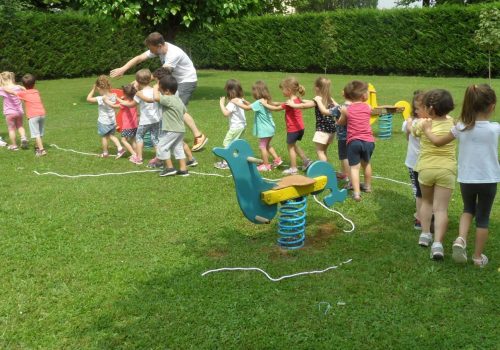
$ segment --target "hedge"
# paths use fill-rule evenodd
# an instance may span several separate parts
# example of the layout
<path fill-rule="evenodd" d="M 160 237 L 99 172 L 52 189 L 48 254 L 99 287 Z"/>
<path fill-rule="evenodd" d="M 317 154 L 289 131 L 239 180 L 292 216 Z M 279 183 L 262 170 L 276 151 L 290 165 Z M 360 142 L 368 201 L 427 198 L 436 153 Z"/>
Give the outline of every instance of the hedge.
<path fill-rule="evenodd" d="M 210 32 L 202 30 L 180 33 L 177 38 L 177 43 L 190 53 L 197 67 L 223 69 L 301 72 L 315 72 L 323 70 L 319 57 L 320 43 L 322 39 L 321 25 L 328 16 L 335 25 L 338 51 L 329 58 L 328 69 L 330 73 L 363 74 L 384 74 L 464 76 L 487 76 L 488 54 L 480 52 L 473 40 L 474 32 L 478 27 L 481 6 L 441 6 L 436 8 L 379 10 L 350 10 L 316 14 L 293 15 L 284 17 L 268 16 L 230 20 Z M 500 58 L 497 53 L 493 58 L 493 74 L 498 75 L 500 66 Z"/>
<path fill-rule="evenodd" d="M 109 73 L 110 69 L 121 66 L 132 57 L 144 51 L 144 32 L 138 25 L 130 24 L 123 26 L 104 18 L 86 16 L 78 13 L 56 13 L 22 12 L 6 16 L 0 12 L 0 45 L 1 49 L 0 58 L 0 69 L 13 71 L 17 74 L 32 73 L 41 78 L 77 77 Z"/>

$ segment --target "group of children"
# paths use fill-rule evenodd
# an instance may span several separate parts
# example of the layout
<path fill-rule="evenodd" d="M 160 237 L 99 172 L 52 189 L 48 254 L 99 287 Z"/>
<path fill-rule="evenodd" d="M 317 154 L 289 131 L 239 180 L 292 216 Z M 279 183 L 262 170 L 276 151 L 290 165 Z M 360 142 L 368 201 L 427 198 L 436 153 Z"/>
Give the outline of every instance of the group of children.
<path fill-rule="evenodd" d="M 26 109 L 26 116 L 28 120 L 31 138 L 35 140 L 35 156 L 43 156 L 47 154 L 44 148 L 42 138 L 44 134 L 44 129 L 46 112 L 40 97 L 39 91 L 35 88 L 35 77 L 31 74 L 26 74 L 21 78 L 23 86 L 15 84 L 15 74 L 11 72 L 5 71 L 0 74 L 0 94 L 3 98 L 3 112 L 6 120 L 10 142 L 10 145 L 0 137 L 0 147 L 6 147 L 12 151 L 19 151 L 16 136 L 16 132 L 20 135 L 21 143 L 21 148 L 27 149 L 29 145 L 25 130 L 23 126 L 24 111 L 23 106 L 21 101 L 23 101 Z"/>
<path fill-rule="evenodd" d="M 488 235 L 489 218 L 500 177 L 498 154 L 499 124 L 490 121 L 496 104 L 496 95 L 489 85 L 470 85 L 466 90 L 459 123 L 455 123 L 448 113 L 454 109 L 453 98 L 448 91 L 440 89 L 414 93 L 411 117 L 402 125 L 409 141 L 405 164 L 408 168 L 416 200 L 415 228 L 422 230 L 418 242 L 423 247 L 431 246 L 431 258 L 438 261 L 444 258 L 443 240 L 448 226 L 448 207 L 457 177 L 457 164 L 455 152 L 455 139 L 459 139 L 458 176 L 464 207 L 459 226 L 459 235 L 453 243 L 453 260 L 463 263 L 467 261 L 466 242 L 472 219 L 476 219 L 476 242 L 472 261 L 482 268 L 489 262 L 483 251 Z M 253 133 L 258 139 L 262 162 L 258 167 L 258 171 L 269 171 L 284 163 L 271 144 L 276 131 L 271 111 L 285 111 L 286 138 L 290 167 L 282 172 L 288 175 L 298 174 L 297 157 L 301 158 L 303 171 L 312 163 L 298 143 L 303 138 L 305 129 L 302 110 L 315 107 L 316 129 L 313 138 L 318 160 L 328 161 L 327 152 L 337 134 L 338 153 L 342 171 L 337 174 L 340 179 L 346 179 L 356 201 L 361 201 L 361 191 L 371 192 L 372 171 L 370 162 L 375 146 L 370 123 L 371 110 L 368 104 L 368 84 L 357 80 L 349 82 L 343 89 L 344 102 L 340 105 L 331 96 L 331 81 L 323 77 L 317 78 L 314 84 L 315 97 L 311 100 L 302 100 L 306 90 L 294 77 L 287 77 L 279 86 L 286 101 L 274 102 L 265 83 L 259 80 L 252 85 L 253 104 L 245 100 L 242 85 L 232 78 L 225 85 L 226 97 L 220 97 L 220 108 L 223 115 L 228 118 L 229 128 L 223 141 L 224 148 L 233 141 L 243 137 L 247 126 L 245 111 L 254 111 Z M 178 85 L 169 68 L 161 67 L 152 74 L 147 68 L 137 71 L 134 83 L 123 86 L 123 96 L 119 97 L 112 89 L 108 76 L 100 76 L 87 96 L 87 101 L 98 104 L 97 130 L 102 139 L 102 157 L 109 157 L 109 140 L 117 147 L 116 160 L 129 151 L 129 160 L 136 164 L 143 164 L 144 137 L 149 134 L 157 155 L 147 164 L 152 167 L 163 167 L 160 176 L 189 175 L 186 167 L 198 165 L 184 139 L 185 128 L 183 117 L 188 110 L 176 94 Z M 23 109 L 21 101 L 24 101 L 32 139 L 36 140 L 35 154 L 40 157 L 46 154 L 43 143 L 45 111 L 32 74 L 22 76 L 23 87 L 15 84 L 15 75 L 4 71 L 0 76 L 0 94 L 4 99 L 3 105 L 10 138 L 9 150 L 17 151 L 16 130 L 20 135 L 22 149 L 29 146 L 23 126 Z M 114 136 L 116 129 L 115 109 L 120 109 L 122 118 L 121 141 Z M 224 160 L 214 164 L 218 169 L 228 169 Z M 178 170 L 174 167 L 171 158 L 172 153 L 179 162 Z M 364 184 L 360 182 L 360 168 L 364 169 Z M 0 146 L 7 146 L 6 142 L 0 139 Z M 152 79 L 157 82 L 151 87 Z"/>
<path fill-rule="evenodd" d="M 459 235 L 455 240 L 452 247 L 452 259 L 459 263 L 467 263 L 467 236 L 474 216 L 476 221 L 476 236 L 475 247 L 472 259 L 475 265 L 483 268 L 488 262 L 488 258 L 483 253 L 488 236 L 489 219 L 500 176 L 500 167 L 498 157 L 498 141 L 500 134 L 500 124 L 490 121 L 496 105 L 496 94 L 488 84 L 470 85 L 466 90 L 458 124 L 447 114 L 454 109 L 453 98 L 447 90 L 438 89 L 426 92 L 416 91 L 413 100 L 413 116 L 404 123 L 403 130 L 408 134 L 408 149 L 405 163 L 409 170 L 416 198 L 416 217 L 415 228 L 422 230 L 418 242 L 423 247 L 431 246 L 430 258 L 441 261 L 444 257 L 443 240 L 448 226 L 448 207 L 457 179 L 460 185 L 464 208 L 459 223 Z M 459 140 L 458 153 L 458 179 L 455 139 Z M 430 232 L 433 221 L 434 235 Z"/>
<path fill-rule="evenodd" d="M 233 79 L 227 81 L 225 88 L 227 95 L 219 100 L 222 114 L 229 119 L 229 129 L 223 141 L 224 148 L 231 142 L 243 136 L 246 126 L 245 111 L 254 111 L 255 115 L 253 129 L 253 135 L 259 139 L 259 148 L 263 163 L 256 168 L 260 171 L 270 171 L 274 167 L 280 166 L 283 162 L 271 145 L 276 129 L 271 112 L 284 110 L 287 135 L 286 139 L 290 162 L 290 167 L 282 172 L 286 175 L 298 174 L 297 157 L 302 159 L 302 169 L 306 170 L 312 162 L 298 144 L 304 136 L 305 126 L 301 109 L 315 108 L 316 128 L 313 138 L 318 159 L 328 161 L 327 152 L 337 133 L 339 154 L 342 170 L 337 176 L 341 179 L 351 179 L 346 186 L 352 188 L 354 201 L 361 201 L 361 190 L 371 193 L 371 168 L 370 161 L 375 145 L 370 123 L 371 108 L 365 103 L 368 99 L 368 84 L 360 81 L 353 81 L 347 84 L 343 91 L 345 102 L 340 106 L 331 96 L 331 81 L 323 77 L 317 78 L 314 84 L 315 96 L 313 100 L 304 100 L 300 97 L 305 96 L 305 89 L 294 77 L 287 77 L 279 86 L 286 101 L 282 102 L 274 102 L 264 81 L 258 81 L 252 85 L 252 95 L 255 100 L 252 104 L 244 99 L 243 90 L 239 82 Z M 215 168 L 224 169 L 228 167 L 224 160 L 214 164 Z M 360 167 L 364 168 L 365 184 L 360 183 Z M 270 155 L 273 159 L 272 165 L 269 159 Z"/>

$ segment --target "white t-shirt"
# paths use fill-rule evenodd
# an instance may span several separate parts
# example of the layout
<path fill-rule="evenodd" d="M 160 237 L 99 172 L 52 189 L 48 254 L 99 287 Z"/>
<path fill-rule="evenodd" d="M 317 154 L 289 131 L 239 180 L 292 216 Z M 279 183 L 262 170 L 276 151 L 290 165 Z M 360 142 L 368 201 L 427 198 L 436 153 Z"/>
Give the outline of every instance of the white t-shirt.
<path fill-rule="evenodd" d="M 498 157 L 498 142 L 500 135 L 500 124 L 496 122 L 482 121 L 476 121 L 475 125 L 471 130 L 461 131 L 464 127 L 463 123 L 458 123 L 451 131 L 454 136 L 459 140 L 458 157 L 458 182 L 463 183 L 496 183 L 500 182 L 500 167 Z"/>
<path fill-rule="evenodd" d="M 147 125 L 156 123 L 161 120 L 161 110 L 158 103 L 154 102 L 150 103 L 144 101 L 136 95 L 133 100 L 139 105 L 139 125 Z M 141 90 L 145 97 L 153 99 L 153 88 L 148 86 Z"/>
<path fill-rule="evenodd" d="M 114 124 L 116 123 L 115 114 L 115 110 L 104 102 L 104 96 L 97 96 L 96 98 L 98 105 L 98 122 L 105 125 L 109 125 Z M 108 101 L 112 103 L 116 103 L 116 94 L 112 94 L 108 96 Z"/>
<path fill-rule="evenodd" d="M 161 62 L 163 66 L 170 67 L 174 70 L 172 74 L 176 79 L 178 83 L 195 82 L 197 81 L 197 77 L 196 70 L 191 60 L 187 54 L 180 48 L 170 43 L 165 43 L 167 46 L 167 51 L 166 55 L 157 55 L 153 54 L 150 50 L 146 51 L 148 58 L 159 57 Z"/>
<path fill-rule="evenodd" d="M 246 122 L 245 111 L 241 108 L 231 102 L 230 102 L 226 105 L 226 109 L 232 113 L 229 117 L 229 129 L 231 130 L 245 128 L 246 126 Z M 240 99 L 240 102 L 243 103 L 243 99 Z"/>
<path fill-rule="evenodd" d="M 410 133 L 409 135 L 408 142 L 407 153 L 405 161 L 405 165 L 410 168 L 413 169 L 415 168 L 418 160 L 418 158 L 420 151 L 420 138 L 416 137 Z M 402 131 L 406 133 L 406 129 L 407 121 L 405 120 L 402 127 Z M 418 120 L 414 119 L 411 125 L 415 125 Z"/>

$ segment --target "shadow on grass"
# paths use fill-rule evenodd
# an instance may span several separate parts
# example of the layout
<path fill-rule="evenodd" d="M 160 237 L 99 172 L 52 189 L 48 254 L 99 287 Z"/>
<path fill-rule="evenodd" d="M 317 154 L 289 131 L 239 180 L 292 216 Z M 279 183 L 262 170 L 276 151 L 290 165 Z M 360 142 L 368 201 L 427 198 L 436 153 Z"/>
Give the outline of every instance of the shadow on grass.
<path fill-rule="evenodd" d="M 191 101 L 206 100 L 217 100 L 221 97 L 226 95 L 225 90 L 224 92 L 223 86 L 218 87 L 212 86 L 198 86 L 192 96 Z"/>
<path fill-rule="evenodd" d="M 380 230 L 385 231 L 396 231 L 409 230 L 409 228 L 413 226 L 413 214 L 415 211 L 415 201 L 411 193 L 410 187 L 408 187 L 409 194 L 404 194 L 399 191 L 390 190 L 388 189 L 378 188 L 374 191 L 373 196 L 378 208 L 376 212 L 377 219 L 377 225 L 380 225 Z M 404 220 L 400 220 L 402 215 L 408 218 Z M 405 222 L 409 223 L 406 226 L 401 224 Z"/>

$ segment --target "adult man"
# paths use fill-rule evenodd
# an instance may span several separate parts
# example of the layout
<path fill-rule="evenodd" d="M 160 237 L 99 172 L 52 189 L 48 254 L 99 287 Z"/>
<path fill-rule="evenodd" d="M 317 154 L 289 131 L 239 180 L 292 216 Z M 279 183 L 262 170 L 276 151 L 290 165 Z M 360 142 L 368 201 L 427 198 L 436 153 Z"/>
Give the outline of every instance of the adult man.
<path fill-rule="evenodd" d="M 176 79 L 178 83 L 178 94 L 183 103 L 187 106 L 192 95 L 197 85 L 197 77 L 196 70 L 191 60 L 183 50 L 173 44 L 166 42 L 161 34 L 157 32 L 153 32 L 146 37 L 145 43 L 148 48 L 147 51 L 129 60 L 124 66 L 114 69 L 110 72 L 110 77 L 117 77 L 121 76 L 128 70 L 138 64 L 148 59 L 155 57 L 159 57 L 161 62 L 164 67 L 168 67 L 172 69 L 172 74 Z M 192 149 L 194 151 L 199 151 L 204 147 L 208 139 L 197 127 L 193 117 L 186 112 L 184 115 L 184 121 L 191 130 L 194 136 L 194 143 Z"/>

